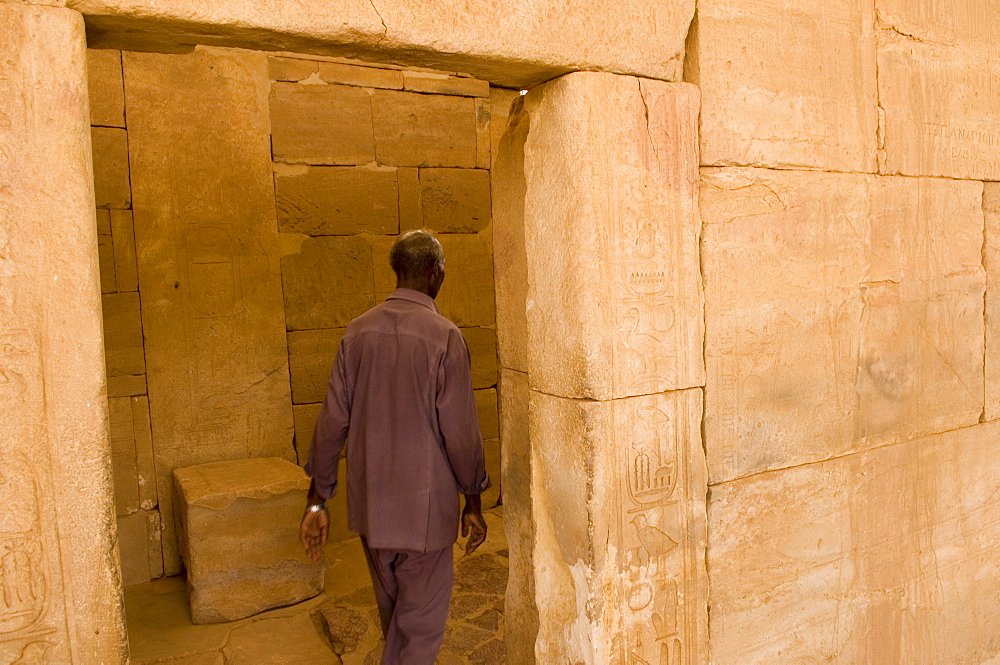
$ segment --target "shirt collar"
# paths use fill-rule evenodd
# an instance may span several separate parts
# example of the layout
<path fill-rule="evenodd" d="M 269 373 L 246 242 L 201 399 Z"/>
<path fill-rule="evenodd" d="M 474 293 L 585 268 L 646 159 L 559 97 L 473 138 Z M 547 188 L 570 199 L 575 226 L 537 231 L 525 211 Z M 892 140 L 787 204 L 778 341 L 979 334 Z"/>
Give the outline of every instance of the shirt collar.
<path fill-rule="evenodd" d="M 434 301 L 430 296 L 421 292 L 407 288 L 396 288 L 387 298 L 387 300 L 397 299 L 404 300 L 418 304 L 438 313 L 438 310 Z"/>

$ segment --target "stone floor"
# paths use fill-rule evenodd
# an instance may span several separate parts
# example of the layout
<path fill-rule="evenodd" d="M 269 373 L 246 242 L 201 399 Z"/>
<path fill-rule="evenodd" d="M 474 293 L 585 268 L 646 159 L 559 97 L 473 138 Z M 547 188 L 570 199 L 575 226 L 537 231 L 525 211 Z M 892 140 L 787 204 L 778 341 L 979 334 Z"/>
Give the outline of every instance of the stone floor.
<path fill-rule="evenodd" d="M 326 591 L 314 599 L 235 622 L 204 625 L 191 624 L 183 577 L 169 577 L 125 589 L 125 604 L 132 663 L 137 665 L 166 663 L 176 665 L 378 665 L 381 638 L 373 591 L 359 540 L 354 538 L 326 546 Z M 490 529 L 486 543 L 469 558 L 456 546 L 456 579 L 445 639 L 438 660 L 438 665 L 504 665 L 504 595 L 507 578 L 507 553 L 501 507 L 484 512 Z"/>

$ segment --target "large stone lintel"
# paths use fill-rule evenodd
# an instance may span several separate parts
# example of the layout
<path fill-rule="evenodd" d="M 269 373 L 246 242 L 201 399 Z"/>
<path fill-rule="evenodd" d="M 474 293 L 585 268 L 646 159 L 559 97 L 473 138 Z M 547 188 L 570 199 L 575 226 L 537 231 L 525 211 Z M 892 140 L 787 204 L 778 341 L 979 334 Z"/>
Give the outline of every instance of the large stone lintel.
<path fill-rule="evenodd" d="M 466 72 L 486 80 L 511 87 L 524 87 L 576 69 L 589 69 L 675 80 L 680 79 L 685 37 L 694 11 L 694 0 L 624 3 L 613 0 L 574 0 L 568 3 L 551 0 L 515 0 L 510 2 L 437 0 L 310 2 L 219 0 L 207 3 L 188 0 L 69 0 L 67 5 L 86 14 L 89 37 L 94 45 L 132 50 L 177 50 L 197 44 L 302 52 Z"/>

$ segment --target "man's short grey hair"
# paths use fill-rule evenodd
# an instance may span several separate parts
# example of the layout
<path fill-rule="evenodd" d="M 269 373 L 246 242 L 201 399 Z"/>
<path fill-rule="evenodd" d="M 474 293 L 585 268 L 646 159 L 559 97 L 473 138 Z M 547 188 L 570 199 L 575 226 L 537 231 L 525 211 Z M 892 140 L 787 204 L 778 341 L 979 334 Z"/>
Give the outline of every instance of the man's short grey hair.
<path fill-rule="evenodd" d="M 444 253 L 441 244 L 430 232 L 423 230 L 412 230 L 401 234 L 393 244 L 389 254 L 390 264 L 398 278 L 415 278 L 425 276 L 438 264 L 444 262 Z"/>

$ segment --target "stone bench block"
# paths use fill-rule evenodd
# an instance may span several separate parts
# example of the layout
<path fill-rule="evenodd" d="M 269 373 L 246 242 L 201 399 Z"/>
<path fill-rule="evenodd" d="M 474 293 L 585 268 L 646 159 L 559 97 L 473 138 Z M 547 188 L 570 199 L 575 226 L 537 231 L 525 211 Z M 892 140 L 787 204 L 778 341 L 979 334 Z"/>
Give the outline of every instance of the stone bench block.
<path fill-rule="evenodd" d="M 253 458 L 201 464 L 175 470 L 176 506 L 182 558 L 186 566 L 192 620 L 198 624 L 237 620 L 271 608 L 292 604 L 313 597 L 322 591 L 324 582 L 323 564 L 308 561 L 298 540 L 298 529 L 310 481 L 301 468 L 280 458 Z"/>

